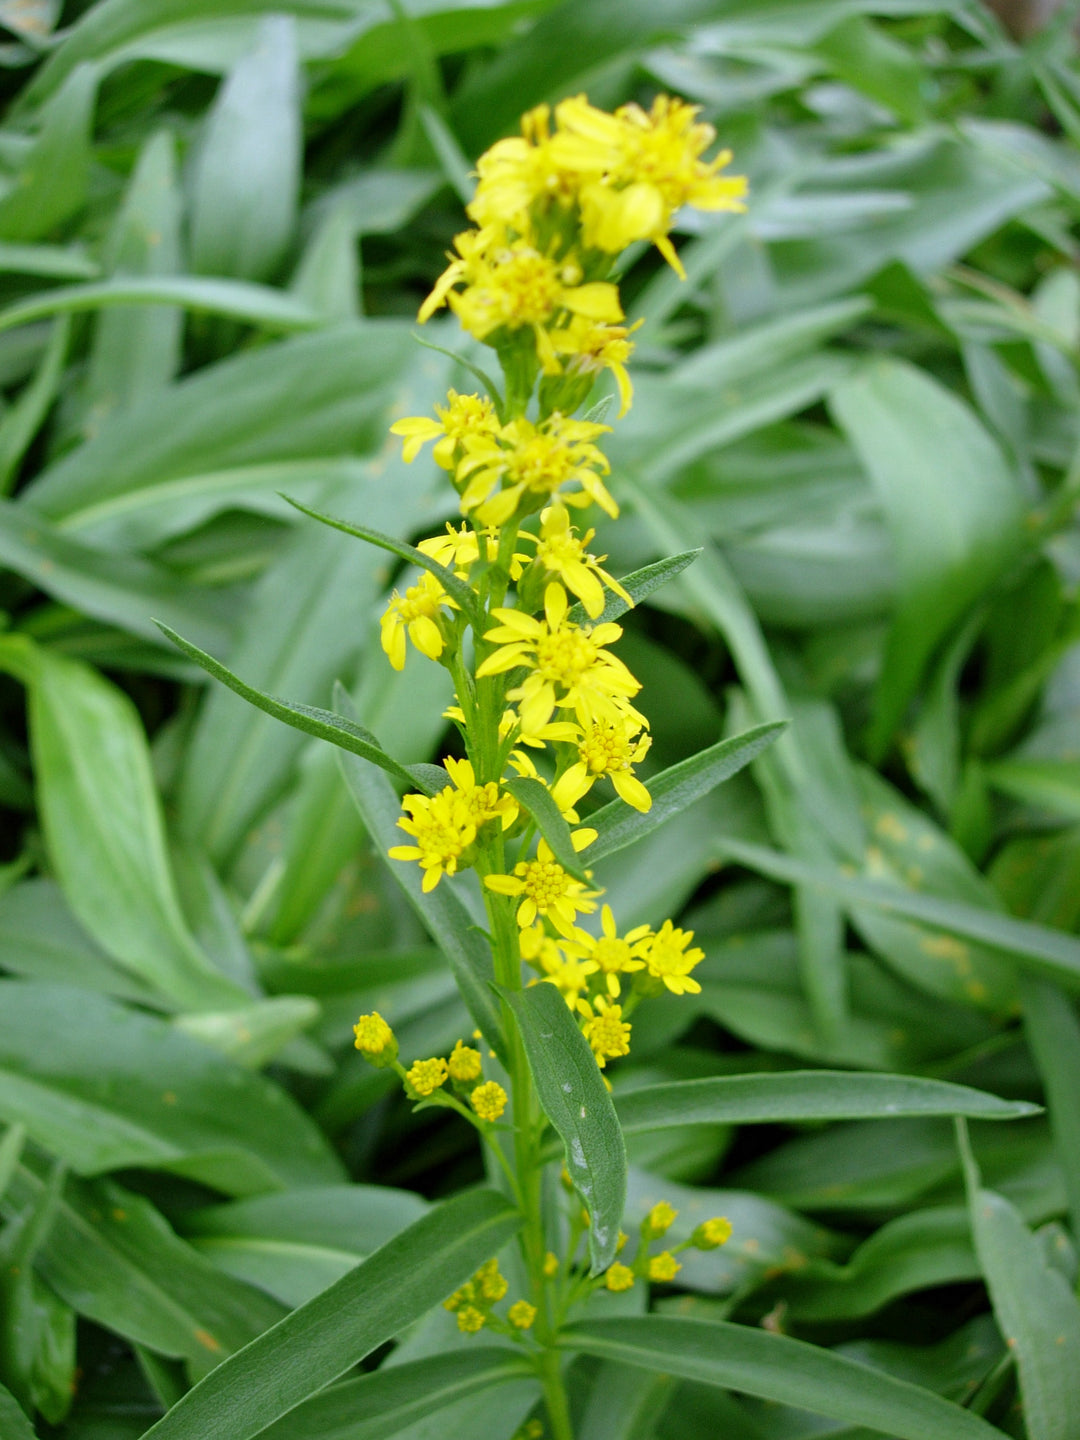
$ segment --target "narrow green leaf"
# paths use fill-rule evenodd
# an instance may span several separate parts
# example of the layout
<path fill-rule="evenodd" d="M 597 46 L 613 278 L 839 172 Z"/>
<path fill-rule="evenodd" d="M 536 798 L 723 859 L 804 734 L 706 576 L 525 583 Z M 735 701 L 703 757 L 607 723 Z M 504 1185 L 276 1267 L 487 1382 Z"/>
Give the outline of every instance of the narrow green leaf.
<path fill-rule="evenodd" d="M 1080 1305 L 1060 1272 L 1048 1264 L 1043 1249 L 1013 1205 L 1001 1195 L 981 1187 L 979 1171 L 962 1121 L 957 1122 L 973 1238 L 998 1323 L 1006 1342 L 1016 1355 L 1026 1431 L 1031 1440 L 1073 1440 L 1080 1407 Z"/>
<path fill-rule="evenodd" d="M 470 586 L 447 568 L 407 542 L 396 539 L 371 528 L 344 521 L 308 507 L 285 495 L 287 502 L 306 515 L 330 527 L 386 550 L 426 570 L 438 579 L 443 588 L 457 603 L 476 633 L 481 633 L 486 621 L 477 604 L 476 596 Z"/>
<path fill-rule="evenodd" d="M 70 320 L 66 317 L 58 317 L 51 327 L 50 337 L 35 375 L 20 393 L 17 400 L 0 420 L 0 492 L 6 495 L 11 490 L 17 470 L 55 398 L 63 376 L 70 331 Z"/>
<path fill-rule="evenodd" d="M 338 1377 L 372 1351 L 431 1309 L 504 1245 L 520 1226 L 520 1218 L 500 1194 L 478 1189 L 453 1198 L 402 1232 L 343 1278 L 218 1367 L 145 1434 L 155 1440 L 250 1440 Z"/>
<path fill-rule="evenodd" d="M 278 331 L 308 330 L 325 324 L 325 317 L 286 292 L 250 282 L 212 277 L 154 276 L 119 278 L 45 291 L 0 311 L 0 332 L 56 315 L 128 305 L 178 305 L 194 312 L 211 313 Z"/>
<path fill-rule="evenodd" d="M 701 553 L 701 549 L 694 549 L 660 560 L 631 573 L 620 580 L 621 585 L 637 605 L 675 578 L 696 560 Z M 603 613 L 593 621 L 580 603 L 574 604 L 569 613 L 569 618 L 577 624 L 601 624 L 616 620 L 629 611 L 626 602 L 618 594 L 611 594 L 607 599 Z"/>
<path fill-rule="evenodd" d="M 0 1433 L 8 1440 L 36 1440 L 35 1433 L 25 1413 L 7 1388 L 0 1384 Z"/>
<path fill-rule="evenodd" d="M 517 1021 L 540 1103 L 564 1144 L 567 1170 L 590 1215 L 589 1250 L 593 1275 L 607 1268 L 617 1253 L 618 1235 L 626 1200 L 627 1170 L 626 1149 L 615 1110 L 592 1052 L 559 990 L 546 982 L 518 991 L 501 990 Z"/>
<path fill-rule="evenodd" d="M 27 1133 L 24 1125 L 16 1123 L 10 1125 L 0 1140 L 0 1199 L 1 1201 L 21 1156 Z"/>
<path fill-rule="evenodd" d="M 761 1329 L 721 1322 L 708 1322 L 664 1316 L 650 1316 L 588 1321 L 564 1329 L 559 1342 L 568 1349 L 758 1396 L 906 1440 L 1000 1440 L 1000 1432 L 974 1415 L 921 1388 L 824 1349 Z"/>
<path fill-rule="evenodd" d="M 586 854 L 589 863 L 616 853 L 652 832 L 745 767 L 783 732 L 788 722 L 774 720 L 723 741 L 671 767 L 649 781 L 648 786 L 653 802 L 649 811 L 642 814 L 619 798 L 589 816 L 588 824 L 598 830 L 598 837 L 588 848 Z"/>
<path fill-rule="evenodd" d="M 447 957 L 467 1009 L 493 1049 L 503 1057 L 506 1053 L 499 1011 L 493 992 L 494 972 L 490 946 L 472 914 L 454 890 L 452 878 L 443 878 L 431 892 L 422 891 L 420 867 L 413 863 L 387 860 L 390 871 L 417 915 Z M 384 855 L 392 845 L 401 843 L 405 834 L 396 827 L 402 808 L 389 782 L 370 764 L 342 753 L 338 756 L 347 786 L 375 846 Z"/>
<path fill-rule="evenodd" d="M 841 897 L 851 905 L 867 905 L 895 913 L 1002 951 L 1024 968 L 1080 990 L 1080 940 L 1053 929 L 974 906 L 868 880 L 854 878 L 794 859 L 766 847 L 722 837 L 716 841 L 716 852 L 783 883 L 818 886 Z"/>
<path fill-rule="evenodd" d="M 24 154 L 15 179 L 0 199 L 0 239 L 7 241 L 32 241 L 48 234 L 83 207 L 86 200 L 90 173 L 93 118 L 100 73 L 95 65 L 85 64 L 75 66 L 53 99 L 41 109 L 42 123 L 38 134 Z"/>
<path fill-rule="evenodd" d="M 549 846 L 556 860 L 565 871 L 581 882 L 588 883 L 581 861 L 573 845 L 569 826 L 553 800 L 549 789 L 538 780 L 528 777 L 516 777 L 503 781 L 502 785 L 529 814 Z"/>
<path fill-rule="evenodd" d="M 616 1098 L 615 1107 L 625 1134 L 659 1130 L 673 1125 L 787 1123 L 817 1120 L 847 1120 L 934 1115 L 1006 1120 L 1040 1114 L 1040 1107 L 1025 1102 L 1004 1100 L 966 1086 L 909 1076 L 817 1070 L 754 1075 L 726 1076 L 668 1083 L 635 1090 Z"/>
<path fill-rule="evenodd" d="M 435 793 L 428 778 L 416 775 L 386 754 L 372 735 L 355 721 L 334 712 L 272 697 L 248 685 L 217 660 L 183 638 L 162 622 L 156 622 L 160 630 L 181 650 L 216 679 L 260 710 L 307 734 L 326 740 L 338 747 L 358 755 L 381 768 L 409 787 L 418 787 L 427 794 Z"/>
<path fill-rule="evenodd" d="M 535 1385 L 535 1372 L 525 1361 L 506 1349 L 482 1345 L 475 1349 L 432 1356 L 417 1361 L 391 1366 L 335 1386 L 298 1407 L 262 1433 L 259 1440 L 383 1440 L 461 1399 L 488 1391 L 500 1385 L 532 1377 Z"/>

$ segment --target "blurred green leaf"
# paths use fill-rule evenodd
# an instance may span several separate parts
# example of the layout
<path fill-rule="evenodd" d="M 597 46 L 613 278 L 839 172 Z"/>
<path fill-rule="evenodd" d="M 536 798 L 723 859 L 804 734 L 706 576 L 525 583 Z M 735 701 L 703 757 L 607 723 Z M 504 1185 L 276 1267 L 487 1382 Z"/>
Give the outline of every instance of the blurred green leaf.
<path fill-rule="evenodd" d="M 40 127 L 6 193 L 0 193 L 0 238 L 7 242 L 31 241 L 47 236 L 81 209 L 87 198 L 91 161 L 90 140 L 99 75 L 92 65 L 77 65 L 40 114 Z"/>
<path fill-rule="evenodd" d="M 25 1413 L 11 1394 L 4 1386 L 0 1385 L 0 1423 L 4 1428 L 4 1434 L 12 1440 L 36 1440 L 35 1433 Z"/>

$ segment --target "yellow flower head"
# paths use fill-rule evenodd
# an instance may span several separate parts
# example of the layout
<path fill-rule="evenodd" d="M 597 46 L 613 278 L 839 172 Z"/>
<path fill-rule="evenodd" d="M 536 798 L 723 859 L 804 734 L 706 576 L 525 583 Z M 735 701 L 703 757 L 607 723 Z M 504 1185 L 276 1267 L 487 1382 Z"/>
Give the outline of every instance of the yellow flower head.
<path fill-rule="evenodd" d="M 407 1073 L 406 1079 L 409 1086 L 418 1096 L 426 1098 L 445 1083 L 448 1077 L 448 1068 L 446 1060 L 441 1057 L 436 1057 L 431 1059 L 415 1061 Z"/>
<path fill-rule="evenodd" d="M 579 758 L 558 780 L 551 791 L 560 808 L 572 807 L 602 777 L 609 777 L 619 797 L 638 811 L 645 813 L 651 808 L 652 799 L 646 787 L 633 773 L 633 766 L 642 760 L 651 746 L 651 738 L 638 719 L 620 716 L 613 719 L 604 719 L 581 727 L 577 738 Z"/>
<path fill-rule="evenodd" d="M 482 1072 L 482 1059 L 479 1051 L 473 1048 L 464 1046 L 462 1041 L 458 1039 L 448 1061 L 448 1069 L 450 1077 L 457 1082 L 466 1083 L 477 1080 Z"/>
<path fill-rule="evenodd" d="M 717 1248 L 725 1244 L 730 1239 L 733 1227 L 727 1217 L 716 1217 L 705 1221 L 696 1227 L 691 1237 L 691 1243 L 694 1248 L 705 1251 Z"/>
<path fill-rule="evenodd" d="M 508 1288 L 508 1282 L 499 1270 L 497 1258 L 492 1258 L 481 1266 L 473 1277 L 473 1283 L 479 1298 L 488 1304 L 496 1303 L 504 1297 Z"/>
<path fill-rule="evenodd" d="M 497 561 L 499 548 L 499 531 L 492 527 L 478 534 L 464 523 L 457 529 L 447 522 L 444 533 L 419 541 L 417 548 L 441 564 L 452 569 L 463 579 L 467 579 L 470 568 L 480 557 L 481 540 L 483 541 L 485 558 L 489 564 Z M 517 553 L 510 558 L 509 577 L 516 582 L 529 562 L 529 555 Z"/>
<path fill-rule="evenodd" d="M 633 387 L 626 367 L 635 347 L 629 337 L 643 322 L 639 320 L 629 327 L 593 321 L 584 316 L 575 315 L 560 329 L 551 333 L 552 346 L 564 363 L 564 372 L 570 376 L 593 377 L 608 368 L 614 377 L 620 398 L 619 419 L 626 415 L 633 401 Z"/>
<path fill-rule="evenodd" d="M 631 1025 L 622 1020 L 622 1008 L 601 995 L 592 1003 L 583 1000 L 578 1003 L 579 1013 L 584 1017 L 583 1032 L 596 1058 L 599 1068 L 605 1068 L 608 1059 L 622 1057 L 629 1053 Z"/>
<path fill-rule="evenodd" d="M 572 934 L 577 914 L 595 911 L 594 897 L 597 893 L 569 875 L 555 859 L 545 840 L 540 838 L 535 859 L 516 863 L 513 875 L 489 875 L 485 877 L 485 885 L 495 893 L 522 898 L 517 913 L 517 924 L 523 929 L 532 926 L 539 914 L 550 920 L 562 935 Z"/>
<path fill-rule="evenodd" d="M 461 491 L 461 510 L 467 514 L 474 512 L 483 524 L 502 525 L 523 506 L 532 510 L 561 491 L 566 503 L 581 504 L 594 500 L 614 517 L 618 509 L 599 475 L 608 473 L 609 463 L 594 441 L 611 427 L 567 418 L 556 412 L 538 425 L 519 417 L 496 432 L 468 440 L 454 476 Z"/>
<path fill-rule="evenodd" d="M 417 860 L 424 872 L 421 888 L 426 892 L 433 890 L 443 874 L 454 875 L 462 856 L 476 838 L 477 822 L 470 804 L 460 792 L 448 786 L 433 797 L 416 794 L 405 795 L 402 803 L 407 815 L 399 819 L 398 827 L 414 838 L 415 844 L 394 846 L 388 852 L 391 859 L 406 861 Z"/>
<path fill-rule="evenodd" d="M 443 762 L 457 793 L 476 827 L 489 821 L 498 820 L 504 830 L 510 827 L 517 818 L 520 809 L 511 795 L 501 791 L 495 781 L 480 785 L 476 782 L 474 768 L 469 760 L 446 757 Z"/>
<path fill-rule="evenodd" d="M 597 321 L 618 324 L 623 318 L 616 285 L 603 281 L 584 283 L 581 264 L 568 255 L 558 259 L 541 251 L 525 237 L 514 238 L 505 225 L 494 224 L 455 237 L 456 254 L 418 314 L 422 324 L 443 304 L 449 304 L 465 330 L 483 342 L 500 332 L 513 332 L 526 327 L 532 331 L 538 359 L 546 374 L 558 374 L 561 368 L 548 331 L 558 321 L 575 313 Z"/>
<path fill-rule="evenodd" d="M 498 430 L 498 423 L 493 402 L 488 397 L 475 394 L 462 396 L 450 388 L 447 407 L 436 405 L 437 421 L 427 417 L 406 417 L 394 423 L 389 432 L 403 438 L 403 459 L 409 464 L 429 440 L 435 440 L 433 456 L 442 469 L 452 470 L 459 447 L 467 437 Z"/>
<path fill-rule="evenodd" d="M 579 929 L 567 944 L 568 951 L 581 958 L 579 963 L 601 973 L 609 995 L 617 999 L 621 992 L 620 976 L 644 969 L 644 961 L 639 958 L 647 941 L 649 927 L 644 925 L 631 929 L 623 938 L 618 935 L 615 919 L 610 907 L 606 903 L 601 910 L 602 935 L 597 937 Z"/>
<path fill-rule="evenodd" d="M 531 1328 L 537 1315 L 537 1308 L 524 1300 L 519 1300 L 510 1307 L 507 1313 L 508 1320 L 516 1329 L 525 1330 Z"/>
<path fill-rule="evenodd" d="M 659 1238 L 666 1234 L 677 1217 L 678 1212 L 666 1201 L 659 1201 L 649 1212 L 642 1225 L 642 1235 L 649 1240 Z"/>
<path fill-rule="evenodd" d="M 605 1285 L 608 1290 L 615 1293 L 619 1293 L 631 1289 L 635 1281 L 634 1270 L 620 1262 L 614 1262 L 605 1273 Z"/>
<path fill-rule="evenodd" d="M 560 1267 L 559 1257 L 553 1252 L 549 1251 L 545 1253 L 543 1265 L 543 1272 L 546 1278 L 552 1278 L 557 1275 Z"/>
<path fill-rule="evenodd" d="M 470 1103 L 480 1119 L 489 1122 L 497 1121 L 505 1110 L 508 1098 L 505 1090 L 498 1082 L 490 1081 L 476 1087 L 470 1094 Z"/>
<path fill-rule="evenodd" d="M 569 513 L 562 504 L 555 504 L 542 511 L 540 532 L 537 542 L 536 562 L 580 599 L 589 616 L 595 620 L 602 614 L 605 604 L 603 589 L 605 585 L 629 606 L 633 606 L 633 600 L 621 584 L 601 568 L 600 562 L 606 556 L 594 557 L 585 549 L 595 533 L 592 529 L 579 538 L 570 522 Z"/>
<path fill-rule="evenodd" d="M 699 948 L 686 949 L 693 938 L 693 932 L 683 930 L 673 926 L 671 920 L 666 920 L 660 930 L 650 941 L 644 955 L 649 972 L 653 977 L 662 981 L 673 994 L 700 993 L 701 986 L 689 973 L 704 957 L 704 952 Z"/>
<path fill-rule="evenodd" d="M 582 628 L 567 618 L 568 602 L 562 586 L 552 582 L 546 589 L 544 618 L 532 617 L 516 609 L 497 608 L 491 612 L 498 625 L 484 635 L 485 641 L 499 646 L 477 669 L 477 678 L 525 667 L 530 672 L 521 684 L 508 692 L 508 698 L 518 701 L 522 733 L 533 736 L 548 724 L 555 709 L 572 709 L 583 727 L 600 720 L 637 719 L 641 725 L 646 722 L 629 703 L 641 686 L 625 665 L 605 648 L 621 638 L 623 628 L 611 622 Z"/>
<path fill-rule="evenodd" d="M 648 1278 L 655 1282 L 669 1282 L 673 1280 L 682 1267 L 670 1252 L 664 1251 L 650 1258 L 648 1266 Z"/>
<path fill-rule="evenodd" d="M 354 1026 L 355 1048 L 363 1054 L 366 1059 L 380 1066 L 392 1063 L 398 1052 L 397 1040 L 391 1028 L 377 1011 L 370 1014 L 361 1015 Z"/>
<path fill-rule="evenodd" d="M 561 172 L 553 161 L 550 144 L 550 107 L 542 105 L 526 113 L 521 119 L 521 135 L 499 140 L 477 162 L 478 183 L 474 197 L 467 209 L 470 218 L 481 227 L 504 222 L 523 234 L 530 228 L 533 215 L 555 206 L 567 211 L 576 199 L 578 180 L 572 172 Z"/>
<path fill-rule="evenodd" d="M 522 958 L 543 972 L 543 979 L 554 984 L 566 1000 L 571 1009 L 575 1009 L 580 994 L 588 988 L 590 976 L 598 971 L 596 963 L 583 957 L 578 947 L 566 942 L 565 949 L 544 933 L 542 926 L 533 926 L 520 932 Z"/>
<path fill-rule="evenodd" d="M 395 590 L 381 620 L 381 645 L 396 670 L 403 670 L 406 656 L 406 634 L 418 651 L 433 660 L 438 660 L 446 645 L 439 623 L 442 607 L 457 608 L 456 604 L 445 592 L 437 579 L 429 571 L 424 571 L 417 583 L 407 588 L 404 598 Z"/>
<path fill-rule="evenodd" d="M 460 1331 L 467 1333 L 478 1333 L 484 1326 L 487 1318 L 484 1312 L 475 1306 L 466 1305 L 459 1308 L 456 1313 L 457 1324 Z"/>

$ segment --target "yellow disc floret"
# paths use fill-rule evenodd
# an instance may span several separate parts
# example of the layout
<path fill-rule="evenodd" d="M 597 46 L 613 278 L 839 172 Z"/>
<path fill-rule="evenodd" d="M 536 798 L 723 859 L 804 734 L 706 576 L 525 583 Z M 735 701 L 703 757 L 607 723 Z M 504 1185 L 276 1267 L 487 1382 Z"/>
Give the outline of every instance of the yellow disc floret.
<path fill-rule="evenodd" d="M 669 1282 L 673 1280 L 682 1267 L 670 1252 L 664 1251 L 650 1258 L 648 1268 L 648 1278 L 655 1282 Z"/>
<path fill-rule="evenodd" d="M 733 1228 L 731 1222 L 725 1217 L 716 1217 L 705 1221 L 696 1227 L 691 1237 L 691 1243 L 694 1248 L 701 1250 L 710 1250 L 718 1248 L 727 1243 L 731 1236 Z"/>
<path fill-rule="evenodd" d="M 537 1307 L 524 1300 L 520 1300 L 511 1305 L 507 1313 L 507 1318 L 512 1326 L 521 1330 L 528 1330 L 533 1324 L 537 1314 Z"/>
<path fill-rule="evenodd" d="M 614 1262 L 605 1273 L 605 1285 L 608 1290 L 615 1293 L 625 1292 L 632 1288 L 635 1281 L 635 1275 L 633 1269 L 620 1262 Z"/>
<path fill-rule="evenodd" d="M 497 1121 L 505 1110 L 508 1098 L 505 1090 L 498 1082 L 490 1081 L 476 1087 L 470 1094 L 470 1103 L 480 1119 L 490 1122 Z"/>
<path fill-rule="evenodd" d="M 642 1235 L 649 1240 L 659 1238 L 665 1235 L 679 1213 L 666 1201 L 659 1201 L 649 1212 L 642 1225 Z"/>
<path fill-rule="evenodd" d="M 579 1001 L 578 1008 L 580 1014 L 584 1017 L 583 1032 L 601 1069 L 605 1068 L 608 1059 L 622 1057 L 629 1053 L 630 1024 L 622 1019 L 622 1008 L 602 995 L 596 998 L 595 1002 Z"/>
<path fill-rule="evenodd" d="M 439 1057 L 415 1061 L 407 1073 L 406 1079 L 408 1084 L 418 1097 L 428 1097 L 445 1083 L 448 1077 L 448 1068 L 446 1059 Z"/>
<path fill-rule="evenodd" d="M 355 1048 L 363 1054 L 366 1059 L 380 1066 L 392 1063 L 398 1052 L 397 1040 L 390 1026 L 377 1011 L 365 1015 L 361 1015 L 353 1028 L 355 1039 Z"/>
<path fill-rule="evenodd" d="M 446 787 L 434 797 L 408 793 L 401 803 L 408 814 L 398 820 L 398 827 L 414 838 L 414 844 L 391 847 L 388 853 L 391 859 L 406 861 L 417 860 L 424 872 L 422 886 L 425 893 L 434 889 L 443 874 L 454 875 L 458 867 L 458 862 L 476 838 L 477 823 L 465 798 L 452 787 Z"/>
<path fill-rule="evenodd" d="M 457 1310 L 456 1317 L 459 1330 L 465 1333 L 477 1333 L 484 1327 L 487 1317 L 483 1311 L 473 1305 L 464 1305 Z"/>
<path fill-rule="evenodd" d="M 522 898 L 516 913 L 518 925 L 523 928 L 532 926 L 538 915 L 548 918 L 561 934 L 571 935 L 578 914 L 595 911 L 594 897 L 596 893 L 569 875 L 555 859 L 545 840 L 540 839 L 535 859 L 517 863 L 512 875 L 487 875 L 484 884 L 495 893 Z"/>
<path fill-rule="evenodd" d="M 448 1061 L 449 1076 L 456 1082 L 467 1083 L 479 1079 L 482 1072 L 482 1060 L 479 1050 L 466 1046 L 458 1039 Z"/>

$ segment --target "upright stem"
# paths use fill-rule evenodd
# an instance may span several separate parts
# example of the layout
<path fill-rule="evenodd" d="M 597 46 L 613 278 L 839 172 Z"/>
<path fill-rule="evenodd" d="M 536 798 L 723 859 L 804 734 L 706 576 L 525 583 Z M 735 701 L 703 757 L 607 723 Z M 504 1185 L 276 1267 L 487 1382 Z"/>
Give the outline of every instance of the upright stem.
<path fill-rule="evenodd" d="M 552 1347 L 545 1350 L 541 1364 L 541 1379 L 552 1432 L 553 1440 L 573 1440 L 573 1431 L 566 1393 L 561 1374 L 559 1352 Z"/>

